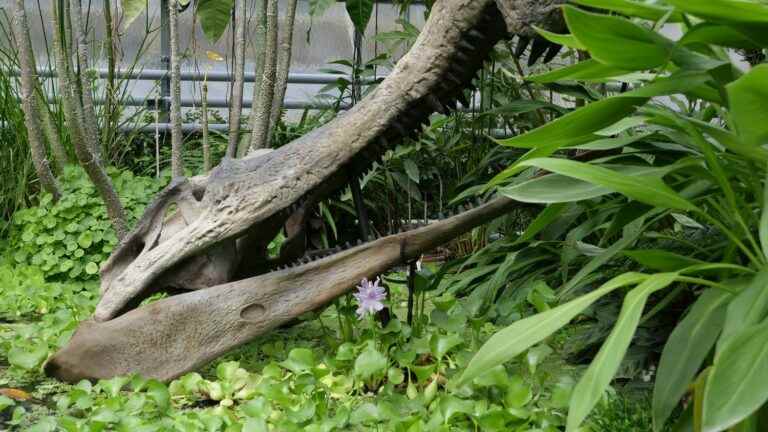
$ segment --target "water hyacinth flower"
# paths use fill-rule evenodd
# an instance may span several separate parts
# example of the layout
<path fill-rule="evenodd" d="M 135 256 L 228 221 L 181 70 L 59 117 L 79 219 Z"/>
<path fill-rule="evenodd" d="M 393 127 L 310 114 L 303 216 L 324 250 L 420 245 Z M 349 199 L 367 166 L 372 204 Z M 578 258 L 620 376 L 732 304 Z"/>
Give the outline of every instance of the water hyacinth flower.
<path fill-rule="evenodd" d="M 382 302 L 386 299 L 386 293 L 384 288 L 379 286 L 380 278 L 377 277 L 375 281 L 371 282 L 365 277 L 357 287 L 357 292 L 353 294 L 358 303 L 358 307 L 356 311 L 358 319 L 362 319 L 368 314 L 372 315 L 377 312 L 382 310 L 384 306 Z"/>

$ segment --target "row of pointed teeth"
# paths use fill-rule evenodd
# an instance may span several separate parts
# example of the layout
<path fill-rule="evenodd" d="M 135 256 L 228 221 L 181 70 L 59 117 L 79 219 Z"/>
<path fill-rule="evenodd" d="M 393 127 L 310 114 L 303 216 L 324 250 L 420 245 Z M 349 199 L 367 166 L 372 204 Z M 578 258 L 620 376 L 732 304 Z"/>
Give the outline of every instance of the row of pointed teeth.
<path fill-rule="evenodd" d="M 283 270 L 300 266 L 325 258 L 338 253 L 365 244 L 363 240 L 359 239 L 354 242 L 346 242 L 345 244 L 310 255 L 306 255 L 298 260 L 288 265 L 279 267 L 278 270 Z M 439 221 L 462 214 L 487 203 L 491 199 L 485 200 L 481 198 L 477 198 L 473 201 L 443 213 L 439 214 L 437 221 Z M 388 236 L 407 232 L 430 225 L 430 222 L 420 222 L 413 224 L 409 224 L 401 226 L 396 233 L 392 233 L 382 236 L 378 235 L 374 233 L 368 243 Z"/>

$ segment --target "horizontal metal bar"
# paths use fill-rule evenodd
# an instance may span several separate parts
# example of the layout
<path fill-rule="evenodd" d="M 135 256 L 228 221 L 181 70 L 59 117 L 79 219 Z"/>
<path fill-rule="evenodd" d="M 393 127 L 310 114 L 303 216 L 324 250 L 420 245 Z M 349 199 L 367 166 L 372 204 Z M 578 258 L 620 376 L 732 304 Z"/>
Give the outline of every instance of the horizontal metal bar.
<path fill-rule="evenodd" d="M 315 99 L 313 100 L 285 100 L 283 104 L 283 109 L 311 109 L 316 110 L 333 109 L 337 107 L 334 102 Z M 156 100 L 161 110 L 162 110 L 164 100 L 170 104 L 170 98 L 150 98 L 146 99 L 127 97 L 120 100 L 119 103 L 124 106 L 145 107 L 153 110 Z M 209 98 L 207 104 L 209 108 L 230 108 L 229 100 L 225 98 Z M 185 108 L 199 108 L 203 105 L 201 99 L 185 97 L 181 99 L 181 106 Z M 48 94 L 47 97 L 48 104 L 53 104 L 58 103 L 58 99 L 52 95 Z M 96 105 L 103 105 L 106 100 L 102 97 L 98 97 L 93 100 Z M 243 108 L 252 108 L 252 102 L 249 100 L 243 100 Z M 350 108 L 350 103 L 339 104 L 339 109 L 346 110 Z"/>
<path fill-rule="evenodd" d="M 335 83 L 340 79 L 352 82 L 351 75 L 323 73 L 289 73 L 288 84 L 314 84 L 318 85 Z M 117 69 L 114 77 L 121 79 L 153 81 L 160 80 L 166 77 L 168 72 L 162 69 L 145 69 L 137 70 Z M 231 73 L 224 71 L 214 71 L 206 72 L 190 70 L 182 70 L 180 77 L 181 81 L 203 81 L 207 79 L 208 82 L 230 82 L 233 78 Z M 38 67 L 38 76 L 48 78 L 57 77 L 57 71 L 43 67 Z M 247 71 L 244 75 L 245 82 L 250 83 L 256 82 L 256 73 Z M 93 70 L 100 79 L 106 79 L 108 75 L 108 70 L 103 68 Z M 369 85 L 384 76 L 377 77 L 364 77 L 360 80 L 363 85 Z M 8 72 L 13 76 L 20 76 L 20 70 L 13 69 Z"/>

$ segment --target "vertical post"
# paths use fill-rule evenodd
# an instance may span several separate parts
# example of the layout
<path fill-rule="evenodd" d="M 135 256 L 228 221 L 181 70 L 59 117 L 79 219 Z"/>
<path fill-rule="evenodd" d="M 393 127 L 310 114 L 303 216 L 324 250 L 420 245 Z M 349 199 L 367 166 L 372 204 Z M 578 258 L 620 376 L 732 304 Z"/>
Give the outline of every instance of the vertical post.
<path fill-rule="evenodd" d="M 416 260 L 413 260 L 408 263 L 409 267 L 408 274 L 407 286 L 408 290 L 407 311 L 407 323 L 410 327 L 413 325 L 413 311 L 414 307 L 415 287 L 415 274 L 417 270 Z"/>
<path fill-rule="evenodd" d="M 162 68 L 165 72 L 160 84 L 160 110 L 159 121 L 163 123 L 168 123 L 170 118 L 169 114 L 170 106 L 171 84 L 170 75 L 170 64 L 171 60 L 170 45 L 170 17 L 168 0 L 161 0 L 160 9 L 160 30 L 161 60 Z"/>

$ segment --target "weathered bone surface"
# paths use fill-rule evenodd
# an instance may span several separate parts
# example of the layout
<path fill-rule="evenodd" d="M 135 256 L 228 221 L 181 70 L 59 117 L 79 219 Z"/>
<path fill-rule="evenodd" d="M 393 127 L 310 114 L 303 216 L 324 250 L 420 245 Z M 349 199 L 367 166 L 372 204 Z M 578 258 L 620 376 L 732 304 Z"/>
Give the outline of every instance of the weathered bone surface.
<path fill-rule="evenodd" d="M 453 110 L 496 42 L 507 35 L 505 23 L 496 2 L 506 9 L 507 25 L 514 24 L 507 12 L 517 4 L 535 7 L 535 2 L 515 0 L 444 0 L 435 3 L 430 18 L 416 43 L 384 82 L 354 108 L 323 127 L 279 149 L 255 154 L 240 160 L 226 159 L 209 176 L 175 180 L 158 196 L 133 231 L 114 252 L 102 271 L 102 297 L 93 320 L 83 323 L 68 344 L 45 364 L 47 373 L 69 381 L 85 378 L 104 378 L 133 372 L 168 380 L 196 367 L 272 328 L 323 305 L 350 289 L 364 277 L 371 277 L 508 211 L 515 204 L 503 198 L 430 226 L 384 238 L 308 263 L 274 272 L 274 266 L 303 254 L 303 227 L 308 209 L 369 168 L 371 162 L 402 138 L 417 132 L 432 112 Z M 266 259 L 266 245 L 285 226 L 290 237 L 278 262 Z M 195 290 L 131 310 L 152 292 L 171 289 Z M 552 1 L 546 1 L 546 13 L 527 13 L 518 26 L 530 28 L 532 16 L 550 20 Z"/>
<path fill-rule="evenodd" d="M 170 297 L 129 312 L 117 318 L 104 322 L 89 321 L 82 324 L 68 345 L 47 363 L 45 372 L 68 381 L 109 377 L 131 373 L 167 380 L 200 367 L 220 355 L 304 313 L 325 305 L 366 277 L 381 273 L 400 262 L 416 258 L 422 253 L 512 209 L 517 204 L 507 198 L 499 198 L 477 208 L 422 228 L 386 237 L 295 267 L 224 285 Z"/>

